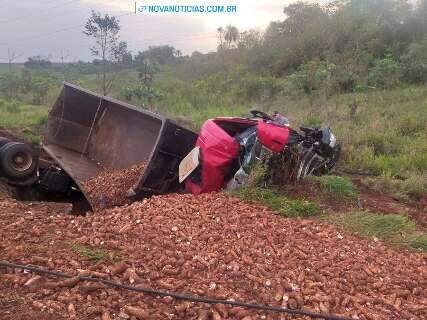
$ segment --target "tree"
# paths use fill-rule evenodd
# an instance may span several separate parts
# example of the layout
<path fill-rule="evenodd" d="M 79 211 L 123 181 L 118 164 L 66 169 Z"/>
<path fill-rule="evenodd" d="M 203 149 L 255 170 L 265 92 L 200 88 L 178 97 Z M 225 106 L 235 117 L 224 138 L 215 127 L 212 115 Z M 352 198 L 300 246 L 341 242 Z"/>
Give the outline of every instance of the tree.
<path fill-rule="evenodd" d="M 417 42 L 410 45 L 406 54 L 401 57 L 402 67 L 402 79 L 410 83 L 427 83 L 427 36 L 423 41 Z"/>
<path fill-rule="evenodd" d="M 237 46 L 241 49 L 251 49 L 261 44 L 262 37 L 261 33 L 255 30 L 251 29 L 252 30 L 245 31 L 240 33 Z"/>
<path fill-rule="evenodd" d="M 83 33 L 86 35 L 95 39 L 95 44 L 91 49 L 92 55 L 101 59 L 102 78 L 102 91 L 104 95 L 108 94 L 115 78 L 116 72 L 112 72 L 112 74 L 108 75 L 108 71 L 116 64 L 123 63 L 123 57 L 128 56 L 127 43 L 119 40 L 119 34 L 120 28 L 119 21 L 116 17 L 106 14 L 103 16 L 99 13 L 92 11 L 91 15 L 86 24 Z"/>
<path fill-rule="evenodd" d="M 392 59 L 391 55 L 387 55 L 384 59 L 378 60 L 375 62 L 375 66 L 371 69 L 368 75 L 368 84 L 378 88 L 386 89 L 391 88 L 398 83 L 400 68 L 399 64 Z"/>
<path fill-rule="evenodd" d="M 148 49 L 138 53 L 135 57 L 135 61 L 138 65 L 142 63 L 147 59 L 156 64 L 162 65 L 168 63 L 172 63 L 176 61 L 177 57 L 181 54 L 179 50 L 177 50 L 173 47 L 168 45 L 164 45 L 160 46 L 150 46 Z"/>
<path fill-rule="evenodd" d="M 52 65 L 51 61 L 49 59 L 41 57 L 42 56 L 35 56 L 33 57 L 29 57 L 28 59 L 24 64 L 25 67 L 37 69 L 45 69 L 51 67 Z"/>
<path fill-rule="evenodd" d="M 236 26 L 228 25 L 226 28 L 224 36 L 225 44 L 227 49 L 233 48 L 232 47 L 233 43 L 236 44 L 239 37 L 239 32 Z"/>
<path fill-rule="evenodd" d="M 224 50 L 225 48 L 225 40 L 224 38 L 225 34 L 225 30 L 221 27 L 217 28 L 217 30 L 218 46 L 217 50 L 220 51 Z"/>

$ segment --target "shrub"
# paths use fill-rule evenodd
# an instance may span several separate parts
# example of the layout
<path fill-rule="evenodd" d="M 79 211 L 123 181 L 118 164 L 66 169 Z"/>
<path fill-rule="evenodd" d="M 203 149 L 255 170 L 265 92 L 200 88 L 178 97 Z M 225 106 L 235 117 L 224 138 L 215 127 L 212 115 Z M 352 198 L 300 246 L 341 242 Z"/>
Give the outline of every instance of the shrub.
<path fill-rule="evenodd" d="M 402 75 L 402 79 L 410 83 L 422 83 L 427 82 L 427 38 L 422 41 L 411 44 L 406 53 L 401 57 L 402 63 L 402 69 L 401 71 Z"/>
<path fill-rule="evenodd" d="M 298 71 L 289 76 L 289 81 L 292 87 L 293 87 L 297 90 L 300 90 L 309 96 L 314 90 L 317 90 L 321 88 L 325 79 L 327 79 L 330 71 L 329 67 L 326 63 L 318 61 L 310 61 L 298 67 Z"/>
<path fill-rule="evenodd" d="M 377 88 L 387 89 L 395 86 L 398 84 L 399 78 L 400 66 L 390 55 L 385 58 L 380 60 L 375 61 L 375 66 L 369 71 L 368 78 L 368 84 Z"/>

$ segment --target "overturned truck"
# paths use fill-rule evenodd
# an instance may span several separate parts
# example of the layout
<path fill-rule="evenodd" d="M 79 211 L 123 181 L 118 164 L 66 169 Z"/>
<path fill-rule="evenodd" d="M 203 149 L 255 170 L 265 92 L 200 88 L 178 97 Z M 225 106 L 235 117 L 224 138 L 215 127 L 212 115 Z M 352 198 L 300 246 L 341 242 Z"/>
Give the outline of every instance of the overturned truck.
<path fill-rule="evenodd" d="M 341 148 L 330 128 L 312 128 L 300 127 L 301 133 L 291 128 L 287 118 L 277 113 L 273 116 L 253 109 L 251 118 L 231 118 L 223 117 L 207 120 L 202 127 L 199 135 L 182 127 L 166 117 L 143 110 L 111 98 L 99 95 L 70 84 L 66 83 L 49 114 L 45 137 L 40 151 L 37 155 L 25 144 L 0 139 L 0 178 L 11 184 L 22 186 L 29 186 L 42 192 L 83 199 L 94 210 L 125 204 L 152 194 L 159 194 L 178 191 L 185 188 L 195 194 L 220 190 L 224 188 L 235 189 L 245 184 L 254 165 L 261 162 L 267 166 L 273 177 L 287 177 L 279 184 L 288 183 L 293 179 L 300 180 L 310 174 L 325 174 L 334 168 L 339 158 Z M 284 170 L 289 170 L 289 174 L 285 174 Z"/>
<path fill-rule="evenodd" d="M 18 178 L 12 176 L 2 175 L 6 182 L 20 186 L 27 185 L 35 186 L 42 190 L 61 194 L 82 193 L 94 210 L 104 207 L 123 203 L 114 203 L 115 199 L 103 199 L 109 196 L 117 197 L 116 188 L 121 193 L 121 197 L 138 199 L 147 194 L 155 194 L 175 191 L 180 188 L 178 180 L 178 167 L 180 162 L 194 146 L 198 134 L 180 126 L 169 119 L 108 97 L 102 96 L 65 82 L 61 92 L 49 114 L 46 132 L 41 150 L 38 155 L 33 154 L 33 163 L 37 162 L 37 167 L 32 163 L 31 173 Z M 133 167 L 132 171 L 125 173 L 125 177 L 132 182 L 115 179 L 122 171 Z M 112 194 L 105 194 L 104 186 L 108 186 Z"/>

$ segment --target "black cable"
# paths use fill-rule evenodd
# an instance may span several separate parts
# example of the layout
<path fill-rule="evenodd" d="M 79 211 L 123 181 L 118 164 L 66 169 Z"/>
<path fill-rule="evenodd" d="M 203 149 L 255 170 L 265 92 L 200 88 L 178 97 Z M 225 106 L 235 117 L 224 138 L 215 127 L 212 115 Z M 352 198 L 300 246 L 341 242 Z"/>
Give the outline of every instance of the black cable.
<path fill-rule="evenodd" d="M 252 309 L 283 313 L 294 315 L 309 316 L 307 317 L 329 320 L 354 320 L 351 318 L 338 316 L 327 314 L 321 314 L 308 311 L 269 306 L 267 305 L 254 304 L 228 300 L 214 299 L 203 297 L 199 297 L 187 295 L 147 288 L 137 287 L 126 285 L 112 281 L 94 277 L 82 276 L 75 276 L 56 271 L 52 271 L 43 269 L 29 265 L 23 265 L 5 261 L 0 261 L 0 266 L 16 268 L 32 271 L 36 273 L 40 273 L 63 278 L 73 278 L 77 277 L 83 281 L 96 282 L 101 283 L 107 286 L 153 295 L 165 297 L 168 296 L 179 300 L 183 300 L 192 302 L 212 304 L 223 304 L 242 307 Z"/>

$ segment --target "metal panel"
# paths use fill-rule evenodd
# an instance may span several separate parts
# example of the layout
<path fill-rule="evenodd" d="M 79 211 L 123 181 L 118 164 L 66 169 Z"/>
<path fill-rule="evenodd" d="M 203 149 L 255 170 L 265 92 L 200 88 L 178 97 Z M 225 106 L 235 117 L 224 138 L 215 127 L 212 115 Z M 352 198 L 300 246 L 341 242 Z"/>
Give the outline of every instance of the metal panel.
<path fill-rule="evenodd" d="M 43 148 L 70 177 L 80 186 L 83 181 L 97 176 L 103 167 L 118 169 L 128 167 L 148 159 L 148 164 L 133 188 L 136 194 L 146 191 L 160 193 L 176 188 L 179 162 L 193 147 L 197 137 L 195 133 L 179 126 L 166 118 L 108 97 L 102 96 L 65 82 L 63 88 L 49 115 L 47 130 Z"/>

